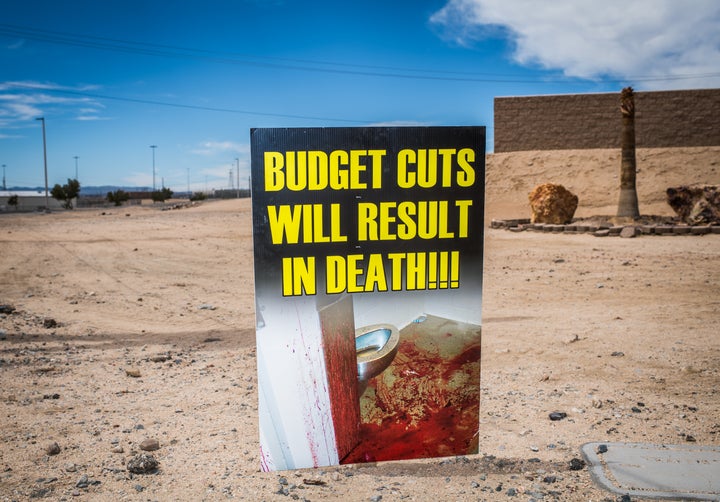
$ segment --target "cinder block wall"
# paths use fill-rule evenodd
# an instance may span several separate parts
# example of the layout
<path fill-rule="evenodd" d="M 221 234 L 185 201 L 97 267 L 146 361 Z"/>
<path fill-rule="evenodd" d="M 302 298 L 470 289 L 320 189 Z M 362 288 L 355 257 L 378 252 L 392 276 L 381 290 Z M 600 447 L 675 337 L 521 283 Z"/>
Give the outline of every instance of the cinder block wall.
<path fill-rule="evenodd" d="M 496 97 L 494 101 L 494 149 L 496 153 L 519 151 L 612 148 L 620 148 L 621 118 L 619 108 L 620 90 L 616 93 L 535 96 L 527 97 Z M 636 92 L 635 98 L 636 114 L 636 144 L 638 148 L 710 146 L 720 146 L 720 89 L 701 89 L 699 90 Z"/>

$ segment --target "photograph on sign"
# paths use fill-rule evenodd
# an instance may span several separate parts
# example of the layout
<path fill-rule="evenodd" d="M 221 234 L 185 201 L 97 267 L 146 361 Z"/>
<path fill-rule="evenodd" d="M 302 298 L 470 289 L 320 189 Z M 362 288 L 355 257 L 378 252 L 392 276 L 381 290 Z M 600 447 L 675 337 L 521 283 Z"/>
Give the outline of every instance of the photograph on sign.
<path fill-rule="evenodd" d="M 251 130 L 252 194 L 261 468 L 268 471 L 390 460 L 399 460 L 469 454 L 478 452 L 485 157 L 485 127 L 476 126 L 447 127 L 273 128 Z"/>

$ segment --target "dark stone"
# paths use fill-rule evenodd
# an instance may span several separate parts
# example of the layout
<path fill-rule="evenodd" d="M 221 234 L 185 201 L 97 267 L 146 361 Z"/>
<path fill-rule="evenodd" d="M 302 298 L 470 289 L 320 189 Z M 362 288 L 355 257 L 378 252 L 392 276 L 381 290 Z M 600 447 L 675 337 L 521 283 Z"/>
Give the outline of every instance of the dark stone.
<path fill-rule="evenodd" d="M 563 419 L 567 417 L 567 414 L 564 412 L 553 412 L 549 414 L 549 417 L 551 421 L 558 421 Z"/>
<path fill-rule="evenodd" d="M 57 442 L 53 442 L 48 445 L 45 450 L 47 454 L 51 456 L 59 454 L 61 451 L 61 449 Z"/>
<path fill-rule="evenodd" d="M 575 458 L 573 458 L 570 462 L 569 468 L 573 471 L 577 471 L 582 470 L 585 466 L 585 461 L 581 459 Z"/>
<path fill-rule="evenodd" d="M 692 187 L 686 186 L 672 187 L 667 189 L 667 202 L 681 219 L 684 222 L 691 225 L 708 224 L 716 224 L 720 223 L 720 187 L 707 185 Z"/>
<path fill-rule="evenodd" d="M 603 444 L 597 446 L 597 453 L 600 454 L 606 453 L 608 450 L 608 449 L 607 445 Z"/>
<path fill-rule="evenodd" d="M 0 304 L 0 314 L 5 314 L 7 315 L 12 314 L 15 312 L 15 308 L 11 305 L 5 304 Z"/>
<path fill-rule="evenodd" d="M 151 473 L 157 470 L 159 463 L 152 454 L 144 453 L 135 456 L 128 461 L 127 466 L 127 470 L 132 473 L 141 474 Z"/>
<path fill-rule="evenodd" d="M 45 318 L 43 322 L 43 327 L 47 329 L 49 329 L 57 327 L 58 325 L 56 320 L 52 318 Z"/>

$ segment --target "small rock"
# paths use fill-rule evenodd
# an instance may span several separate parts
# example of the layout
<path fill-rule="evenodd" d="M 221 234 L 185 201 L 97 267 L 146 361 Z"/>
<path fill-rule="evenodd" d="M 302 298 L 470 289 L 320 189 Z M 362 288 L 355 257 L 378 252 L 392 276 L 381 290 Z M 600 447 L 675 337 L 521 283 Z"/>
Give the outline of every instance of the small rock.
<path fill-rule="evenodd" d="M 141 375 L 140 371 L 135 369 L 126 369 L 125 371 L 127 376 L 130 377 L 135 378 L 139 378 Z"/>
<path fill-rule="evenodd" d="M 640 233 L 640 229 L 634 226 L 624 226 L 620 232 L 620 237 L 623 238 L 634 238 Z"/>
<path fill-rule="evenodd" d="M 553 412 L 549 414 L 549 417 L 551 421 L 558 421 L 566 418 L 567 414 L 564 412 Z"/>
<path fill-rule="evenodd" d="M 56 320 L 52 318 L 45 318 L 43 322 L 43 326 L 44 328 L 49 329 L 55 328 L 59 325 L 58 324 Z"/>
<path fill-rule="evenodd" d="M 13 314 L 16 310 L 14 306 L 7 304 L 0 304 L 0 313 L 10 315 L 8 314 Z"/>
<path fill-rule="evenodd" d="M 581 459 L 575 458 L 573 458 L 570 462 L 569 468 L 573 471 L 577 471 L 582 470 L 585 466 L 585 461 Z"/>
<path fill-rule="evenodd" d="M 142 453 L 131 458 L 127 463 L 127 470 L 132 473 L 139 474 L 144 474 L 153 472 L 158 468 L 159 464 L 158 462 L 152 454 Z"/>
<path fill-rule="evenodd" d="M 312 479 L 304 478 L 302 482 L 306 485 L 317 486 L 325 486 L 327 483 L 325 481 L 318 479 Z"/>
<path fill-rule="evenodd" d="M 557 480 L 556 476 L 549 475 L 551 476 L 546 476 L 543 478 L 543 482 L 549 484 L 555 483 Z"/>
<path fill-rule="evenodd" d="M 200 310 L 216 310 L 216 307 L 210 304 L 202 304 L 198 306 L 199 311 Z"/>
<path fill-rule="evenodd" d="M 115 445 L 111 450 L 112 453 L 124 453 L 124 449 L 122 446 L 118 445 Z"/>
<path fill-rule="evenodd" d="M 602 454 L 607 452 L 608 450 L 608 449 L 607 445 L 603 444 L 599 445 L 598 444 L 597 450 L 596 450 L 598 454 Z"/>
<path fill-rule="evenodd" d="M 83 474 L 78 480 L 75 485 L 78 488 L 86 488 L 88 487 L 90 483 L 89 479 L 87 475 Z"/>
<path fill-rule="evenodd" d="M 0 329 L 0 340 L 5 340 L 7 339 L 7 335 L 5 330 Z"/>
<path fill-rule="evenodd" d="M 507 496 L 512 497 L 516 496 L 517 494 L 517 490 L 514 488 L 509 488 L 506 493 Z"/>
<path fill-rule="evenodd" d="M 611 353 L 611 357 L 622 357 L 625 355 L 624 352 L 619 351 L 615 351 Z"/>
<path fill-rule="evenodd" d="M 45 450 L 48 455 L 56 455 L 60 453 L 61 449 L 57 442 L 52 442 L 47 446 Z"/>
<path fill-rule="evenodd" d="M 151 439 L 149 438 L 144 440 L 140 443 L 139 448 L 144 451 L 155 451 L 159 449 L 160 447 L 159 441 L 155 439 Z"/>
<path fill-rule="evenodd" d="M 65 464 L 64 468 L 66 472 L 76 472 L 77 468 L 77 466 L 73 463 L 69 463 Z"/>

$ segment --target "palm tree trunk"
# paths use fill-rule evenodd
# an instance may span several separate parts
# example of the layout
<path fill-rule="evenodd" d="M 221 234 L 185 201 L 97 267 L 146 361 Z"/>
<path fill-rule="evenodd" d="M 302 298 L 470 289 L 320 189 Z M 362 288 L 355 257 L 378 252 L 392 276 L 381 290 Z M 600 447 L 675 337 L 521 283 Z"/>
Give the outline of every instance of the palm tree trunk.
<path fill-rule="evenodd" d="M 640 217 L 636 185 L 636 167 L 635 134 L 634 120 L 635 116 L 634 101 L 634 95 L 632 87 L 622 89 L 621 96 L 622 128 L 621 151 L 621 167 L 620 190 L 617 214 L 618 217 L 629 217 L 635 219 Z"/>

